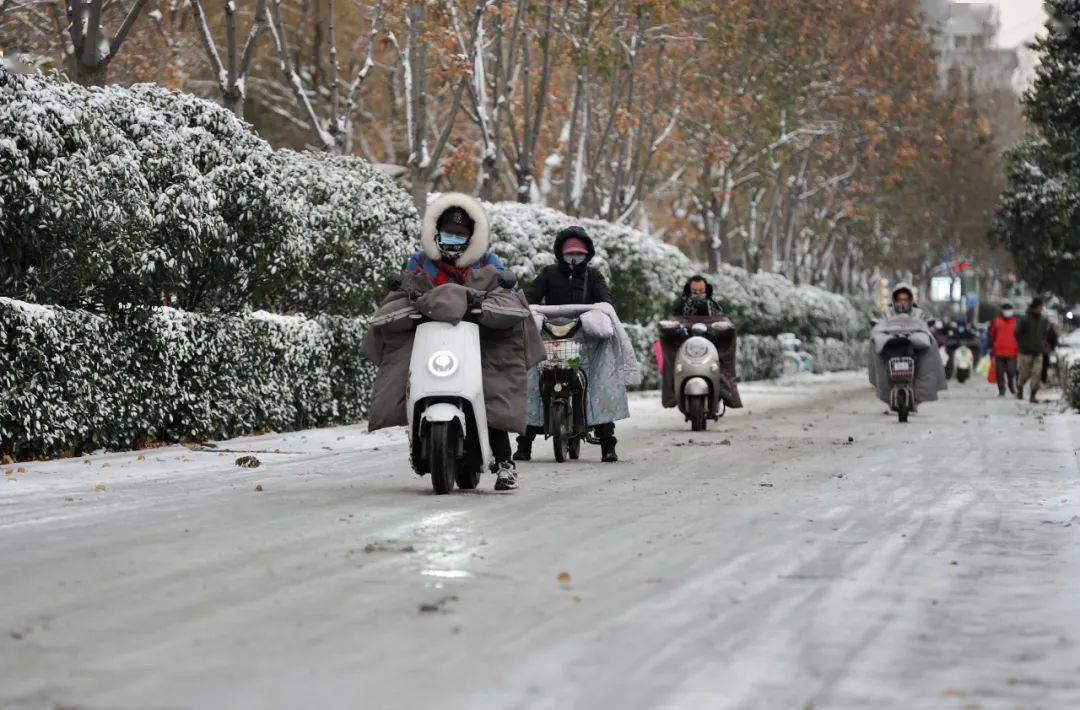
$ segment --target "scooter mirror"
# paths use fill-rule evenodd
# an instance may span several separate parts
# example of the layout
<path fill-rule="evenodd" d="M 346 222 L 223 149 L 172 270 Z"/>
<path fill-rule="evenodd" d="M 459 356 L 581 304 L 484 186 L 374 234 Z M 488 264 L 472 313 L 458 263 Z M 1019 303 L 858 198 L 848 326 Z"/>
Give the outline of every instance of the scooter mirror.
<path fill-rule="evenodd" d="M 510 270 L 507 270 L 500 273 L 499 278 L 499 282 L 502 287 L 509 290 L 515 287 L 518 279 L 516 273 Z"/>

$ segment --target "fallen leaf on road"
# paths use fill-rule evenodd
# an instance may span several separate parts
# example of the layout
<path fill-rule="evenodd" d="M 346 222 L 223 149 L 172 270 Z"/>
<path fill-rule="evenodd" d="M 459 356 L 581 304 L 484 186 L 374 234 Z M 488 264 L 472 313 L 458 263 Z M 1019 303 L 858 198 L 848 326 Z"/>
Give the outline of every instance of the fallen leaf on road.
<path fill-rule="evenodd" d="M 557 582 L 564 584 L 571 584 L 571 575 L 566 572 L 560 572 L 557 576 Z"/>
<path fill-rule="evenodd" d="M 444 611 L 446 605 L 450 602 L 459 600 L 455 594 L 441 598 L 434 602 L 427 602 L 420 604 L 419 609 L 420 613 L 435 613 Z"/>
<path fill-rule="evenodd" d="M 76 499 L 72 496 L 67 496 L 66 495 L 65 500 L 69 502 L 72 502 Z"/>
<path fill-rule="evenodd" d="M 145 455 L 139 455 L 137 458 L 138 461 L 143 461 L 146 459 Z"/>
<path fill-rule="evenodd" d="M 950 697 L 964 697 L 965 694 L 962 691 L 954 689 L 948 689 L 943 692 L 943 696 Z"/>
<path fill-rule="evenodd" d="M 261 466 L 261 462 L 256 456 L 249 455 L 239 457 L 235 461 L 235 465 L 239 467 L 254 468 Z"/>
<path fill-rule="evenodd" d="M 759 483 L 759 486 L 762 487 L 774 487 L 773 484 L 769 483 Z"/>
<path fill-rule="evenodd" d="M 958 561 L 954 560 L 950 562 L 951 567 L 952 566 L 958 566 Z"/>
<path fill-rule="evenodd" d="M 364 553 L 383 552 L 416 553 L 414 545 L 397 540 L 383 540 L 366 544 L 364 548 Z"/>
<path fill-rule="evenodd" d="M 1062 496 L 1060 500 L 1063 504 L 1064 503 L 1068 502 L 1068 497 L 1064 496 Z"/>
<path fill-rule="evenodd" d="M 26 467 L 19 467 L 16 469 L 16 473 L 26 473 L 27 471 Z"/>
<path fill-rule="evenodd" d="M 95 491 L 98 492 L 104 492 L 106 488 L 104 483 L 98 483 L 95 487 Z"/>
<path fill-rule="evenodd" d="M 111 466 L 111 464 L 107 462 L 101 465 L 101 468 L 110 468 Z"/>
<path fill-rule="evenodd" d="M 257 492 L 261 492 L 263 491 L 263 487 L 261 484 L 257 484 L 255 488 L 256 493 Z"/>

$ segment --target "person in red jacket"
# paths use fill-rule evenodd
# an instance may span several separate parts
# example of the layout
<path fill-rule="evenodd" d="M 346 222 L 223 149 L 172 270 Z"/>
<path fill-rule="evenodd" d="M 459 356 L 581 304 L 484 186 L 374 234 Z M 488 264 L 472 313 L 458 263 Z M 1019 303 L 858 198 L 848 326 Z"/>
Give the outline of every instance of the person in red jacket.
<path fill-rule="evenodd" d="M 1017 320 L 1012 305 L 1007 303 L 1002 306 L 1002 313 L 993 323 L 990 330 L 991 353 L 994 358 L 1000 397 L 1005 397 L 1006 383 L 1010 392 L 1015 394 L 1016 390 L 1017 368 L 1017 361 L 1019 350 L 1016 334 Z"/>

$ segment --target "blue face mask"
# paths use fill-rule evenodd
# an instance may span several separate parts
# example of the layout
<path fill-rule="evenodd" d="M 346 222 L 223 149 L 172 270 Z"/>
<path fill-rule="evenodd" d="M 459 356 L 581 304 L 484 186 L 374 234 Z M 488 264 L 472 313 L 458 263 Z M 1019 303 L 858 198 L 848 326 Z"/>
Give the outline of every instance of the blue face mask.
<path fill-rule="evenodd" d="M 463 246 L 467 244 L 469 240 L 468 237 L 466 237 L 459 235 L 440 232 L 438 238 L 438 243 L 442 246 Z"/>

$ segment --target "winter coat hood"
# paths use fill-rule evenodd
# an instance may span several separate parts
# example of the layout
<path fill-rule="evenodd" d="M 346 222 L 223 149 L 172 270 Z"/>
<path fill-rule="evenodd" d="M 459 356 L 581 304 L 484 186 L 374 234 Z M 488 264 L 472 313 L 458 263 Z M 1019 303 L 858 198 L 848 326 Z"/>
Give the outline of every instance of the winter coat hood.
<path fill-rule="evenodd" d="M 899 282 L 892 290 L 890 294 L 890 302 L 885 308 L 885 316 L 890 317 L 896 315 L 894 306 L 896 294 L 901 291 L 906 290 L 912 295 L 912 302 L 911 315 L 920 319 L 924 319 L 921 308 L 919 308 L 916 298 L 916 292 L 912 285 L 906 282 Z"/>
<path fill-rule="evenodd" d="M 890 295 L 892 301 L 895 301 L 896 295 L 901 291 L 906 291 L 911 294 L 913 307 L 917 305 L 915 295 L 916 293 L 914 288 L 910 283 L 904 282 L 899 282 L 892 290 Z"/>
<path fill-rule="evenodd" d="M 595 256 L 595 247 L 593 242 L 584 229 L 580 226 L 575 225 L 563 229 L 557 233 L 553 247 L 555 254 L 557 264 L 562 268 L 569 270 L 570 266 L 564 259 L 562 251 L 566 241 L 571 238 L 578 238 L 584 242 L 588 250 L 588 255 L 585 264 L 590 263 Z"/>
<path fill-rule="evenodd" d="M 480 201 L 461 193 L 443 193 L 429 204 L 425 213 L 421 231 L 421 246 L 426 256 L 431 260 L 436 262 L 441 260 L 442 256 L 437 243 L 437 219 L 448 209 L 455 207 L 463 209 L 475 223 L 473 232 L 467 247 L 455 263 L 465 266 L 471 265 L 479 261 L 487 252 L 490 246 L 490 231 L 487 213 Z"/>

